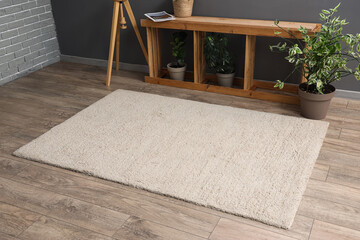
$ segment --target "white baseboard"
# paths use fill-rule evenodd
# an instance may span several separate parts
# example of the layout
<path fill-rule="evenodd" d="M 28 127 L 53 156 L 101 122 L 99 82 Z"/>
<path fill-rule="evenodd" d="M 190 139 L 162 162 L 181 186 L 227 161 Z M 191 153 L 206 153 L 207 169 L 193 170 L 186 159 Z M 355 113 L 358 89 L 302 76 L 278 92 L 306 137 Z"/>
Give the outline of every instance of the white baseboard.
<path fill-rule="evenodd" d="M 347 98 L 351 99 L 360 100 L 360 92 L 356 91 L 352 91 L 346 90 L 337 89 L 335 95 L 337 97 L 343 98 Z"/>
<path fill-rule="evenodd" d="M 103 60 L 87 58 L 65 55 L 61 55 L 61 61 L 68 62 L 78 63 L 104 67 L 107 66 L 107 60 Z M 147 73 L 149 72 L 148 67 L 147 65 L 133 64 L 128 63 L 120 62 L 119 67 L 123 70 L 142 72 Z M 360 92 L 356 91 L 352 91 L 346 90 L 337 89 L 336 93 L 336 97 L 347 98 L 353 99 L 360 100 Z"/>

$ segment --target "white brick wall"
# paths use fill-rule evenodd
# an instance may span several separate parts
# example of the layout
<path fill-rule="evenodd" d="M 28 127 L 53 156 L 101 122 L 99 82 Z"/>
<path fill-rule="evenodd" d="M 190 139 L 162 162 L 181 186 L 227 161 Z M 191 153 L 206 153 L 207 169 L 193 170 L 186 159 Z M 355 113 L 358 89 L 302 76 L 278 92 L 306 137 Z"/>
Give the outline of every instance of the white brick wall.
<path fill-rule="evenodd" d="M 35 71 L 60 60 L 59 46 L 57 41 L 55 25 L 52 13 L 51 4 L 50 0 L 0 0 L 0 85 L 15 79 L 26 75 L 31 72 Z"/>

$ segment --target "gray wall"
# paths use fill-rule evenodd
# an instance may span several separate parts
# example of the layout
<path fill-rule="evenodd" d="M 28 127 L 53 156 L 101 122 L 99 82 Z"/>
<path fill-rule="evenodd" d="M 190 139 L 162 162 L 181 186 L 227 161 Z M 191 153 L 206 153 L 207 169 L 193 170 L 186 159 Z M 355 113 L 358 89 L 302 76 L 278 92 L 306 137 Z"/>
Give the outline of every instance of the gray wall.
<path fill-rule="evenodd" d="M 59 46 L 56 36 L 54 20 L 51 10 L 51 4 L 50 0 L 0 0 L 0 84 L 2 84 L 32 72 L 57 61 L 60 59 Z"/>
<path fill-rule="evenodd" d="M 52 0 L 60 47 L 62 54 L 90 58 L 107 59 L 112 13 L 113 0 Z M 273 20 L 275 19 L 292 21 L 313 22 L 319 22 L 318 13 L 323 9 L 334 7 L 341 0 L 220 0 L 195 0 L 193 15 Z M 259 37 L 257 43 L 255 79 L 272 80 L 285 78 L 291 70 L 291 66 L 283 59 L 283 55 L 270 52 L 267 45 L 277 43 L 278 39 L 272 38 Z M 128 30 L 122 31 L 121 42 L 121 61 L 136 64 L 146 64 L 135 35 L 129 24 Z M 360 0 L 344 0 L 338 14 L 350 21 L 345 31 L 351 33 L 360 32 Z M 172 13 L 172 0 L 130 0 L 137 19 L 143 18 L 143 13 L 164 10 Z M 237 60 L 237 74 L 243 76 L 244 51 L 244 36 L 230 36 L 231 42 L 231 49 Z M 338 88 L 348 90 L 360 91 L 360 82 L 356 81 L 354 77 L 348 77 L 335 84 Z M 163 38 L 163 58 L 165 63 L 171 60 L 169 53 L 169 38 L 171 31 L 164 31 Z M 188 42 L 188 53 L 187 62 L 192 65 L 192 37 L 190 32 Z M 298 81 L 299 76 L 295 76 L 290 81 Z M 142 28 L 142 34 L 145 41 L 145 32 Z"/>

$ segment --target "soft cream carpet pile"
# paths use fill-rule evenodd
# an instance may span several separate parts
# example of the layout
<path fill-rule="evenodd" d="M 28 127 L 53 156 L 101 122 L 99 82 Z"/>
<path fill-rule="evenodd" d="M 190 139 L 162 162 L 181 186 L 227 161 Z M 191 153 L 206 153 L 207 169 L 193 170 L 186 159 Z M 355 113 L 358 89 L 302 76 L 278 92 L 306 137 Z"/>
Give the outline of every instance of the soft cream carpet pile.
<path fill-rule="evenodd" d="M 87 173 L 100 177 L 195 203 L 253 219 L 278 227 L 287 228 L 291 226 L 313 167 L 318 155 L 329 123 L 216 105 L 143 93 L 121 90 L 117 90 L 13 153 L 17 156 Z"/>

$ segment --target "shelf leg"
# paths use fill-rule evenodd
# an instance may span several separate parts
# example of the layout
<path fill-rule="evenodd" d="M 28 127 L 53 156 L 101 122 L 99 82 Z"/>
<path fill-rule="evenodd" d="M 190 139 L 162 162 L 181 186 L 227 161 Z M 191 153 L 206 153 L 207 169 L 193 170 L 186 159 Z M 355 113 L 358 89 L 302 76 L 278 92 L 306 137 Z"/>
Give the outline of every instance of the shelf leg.
<path fill-rule="evenodd" d="M 204 45 L 206 34 L 206 32 L 196 31 L 194 31 L 194 83 L 198 84 L 203 82 L 205 78 L 205 69 L 206 65 L 205 62 L 204 49 Z"/>
<path fill-rule="evenodd" d="M 157 54 L 158 70 L 158 76 L 159 74 L 158 78 L 160 76 L 160 72 L 161 72 L 163 66 L 162 65 L 162 46 L 161 33 L 161 29 L 157 29 L 156 38 L 157 36 Z"/>
<path fill-rule="evenodd" d="M 152 31 L 152 45 L 153 63 L 154 75 L 155 77 L 159 77 L 162 66 L 161 55 L 161 41 L 160 30 L 156 28 L 153 28 Z"/>
<path fill-rule="evenodd" d="M 256 36 L 252 36 L 248 35 L 246 37 L 245 57 L 244 79 L 244 90 L 250 90 L 253 84 L 254 72 L 255 60 L 255 56 Z"/>
<path fill-rule="evenodd" d="M 148 53 L 148 57 L 149 75 L 151 77 L 155 77 L 154 69 L 154 65 L 153 48 L 153 28 L 148 27 L 146 28 L 147 34 L 147 39 Z"/>

